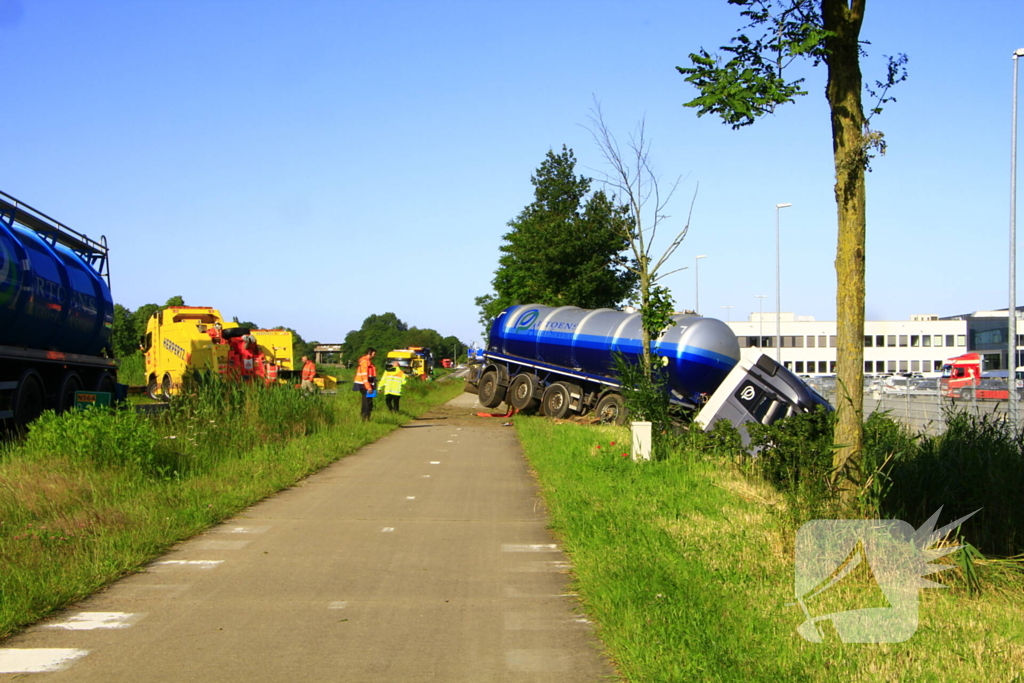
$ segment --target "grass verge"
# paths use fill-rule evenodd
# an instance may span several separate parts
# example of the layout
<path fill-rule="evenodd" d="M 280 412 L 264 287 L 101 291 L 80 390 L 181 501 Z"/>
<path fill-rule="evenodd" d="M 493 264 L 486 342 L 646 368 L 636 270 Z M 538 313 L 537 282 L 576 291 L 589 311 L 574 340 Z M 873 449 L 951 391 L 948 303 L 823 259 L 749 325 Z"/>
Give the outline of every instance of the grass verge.
<path fill-rule="evenodd" d="M 371 442 L 462 392 L 462 382 L 408 383 L 399 415 L 376 409 L 371 423 L 359 420 L 359 395 L 342 390 L 335 396 L 307 396 L 288 388 L 236 388 L 218 383 L 181 399 L 165 414 L 153 417 L 126 411 L 80 411 L 58 416 L 45 414 L 23 442 L 0 445 L 0 639 L 144 566 L 179 540 L 188 538 Z"/>
<path fill-rule="evenodd" d="M 795 630 L 804 618 L 794 599 L 794 523 L 784 498 L 774 490 L 717 461 L 677 454 L 666 460 L 637 464 L 627 458 L 629 434 L 626 428 L 591 428 L 520 416 L 515 423 L 524 451 L 537 474 L 552 517 L 552 527 L 573 559 L 576 587 L 610 654 L 627 681 L 687 681 L 798 682 L 811 681 L 1024 681 L 1024 625 L 1019 616 L 1024 605 L 1020 576 L 997 563 L 979 567 L 987 590 L 975 596 L 955 577 L 944 579 L 952 588 L 919 590 L 919 629 L 907 642 L 887 644 L 843 644 L 833 631 L 821 645 L 804 641 Z"/>

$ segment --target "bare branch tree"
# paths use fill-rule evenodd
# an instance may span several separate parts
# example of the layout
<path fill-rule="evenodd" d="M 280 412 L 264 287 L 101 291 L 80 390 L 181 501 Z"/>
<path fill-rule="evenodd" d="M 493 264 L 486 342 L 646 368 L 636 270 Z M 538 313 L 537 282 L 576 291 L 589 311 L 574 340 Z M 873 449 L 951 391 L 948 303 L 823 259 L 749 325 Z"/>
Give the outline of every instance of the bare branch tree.
<path fill-rule="evenodd" d="M 646 135 L 645 120 L 641 119 L 623 150 L 605 122 L 600 104 L 595 98 L 589 118 L 591 125 L 588 129 L 611 171 L 599 171 L 603 178 L 598 179 L 613 190 L 619 201 L 624 201 L 629 209 L 629 232 L 626 236 L 634 259 L 629 269 L 637 275 L 639 283 L 639 300 L 642 323 L 642 364 L 647 378 L 651 376 L 651 341 L 658 339 L 667 328 L 673 324 L 671 317 L 673 304 L 667 288 L 657 284 L 664 276 L 687 269 L 679 268 L 662 274 L 661 270 L 687 236 L 697 193 L 695 189 L 684 227 L 676 232 L 670 243 L 658 257 L 652 256 L 659 229 L 671 217 L 665 212 L 683 178 L 679 177 L 663 191 L 661 182 L 651 163 L 650 142 Z"/>

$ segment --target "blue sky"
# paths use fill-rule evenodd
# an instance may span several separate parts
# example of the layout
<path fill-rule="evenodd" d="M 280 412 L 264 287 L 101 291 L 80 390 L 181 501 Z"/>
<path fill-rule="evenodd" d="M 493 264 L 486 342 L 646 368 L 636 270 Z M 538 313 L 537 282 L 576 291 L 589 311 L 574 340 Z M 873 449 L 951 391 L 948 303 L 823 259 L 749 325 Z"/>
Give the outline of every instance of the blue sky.
<path fill-rule="evenodd" d="M 4 152 L 0 189 L 93 237 L 105 234 L 110 245 L 114 300 L 131 308 L 181 294 L 189 305 L 215 305 L 227 316 L 296 328 L 305 338 L 337 343 L 369 314 L 392 311 L 409 324 L 472 341 L 481 338 L 474 298 L 489 291 L 507 222 L 532 200 L 530 177 L 549 149 L 573 148 L 580 173 L 598 176 L 607 169 L 585 126 L 595 97 L 621 141 L 645 118 L 653 163 L 666 184 L 682 176 L 667 228 L 680 227 L 696 191 L 690 232 L 672 264 L 690 269 L 666 278 L 680 309 L 694 307 L 694 255 L 706 254 L 699 267 L 700 309 L 706 315 L 737 320 L 757 311 L 760 293 L 766 313 L 775 309 L 775 204 L 793 203 L 782 211 L 782 311 L 834 319 L 836 214 L 824 68 L 806 69 L 808 95 L 741 132 L 680 106 L 696 93 L 673 69 L 699 48 L 724 45 L 742 23 L 726 0 L 546 2 L 164 0 L 0 0 Z M 1024 46 L 1024 3 L 1013 0 L 875 2 L 869 2 L 862 37 L 871 42 L 862 67 L 867 81 L 883 77 L 885 55 L 907 53 L 909 77 L 875 123 L 890 145 L 868 178 L 868 319 L 905 319 L 912 313 L 952 314 L 1007 305 L 1013 51 Z"/>

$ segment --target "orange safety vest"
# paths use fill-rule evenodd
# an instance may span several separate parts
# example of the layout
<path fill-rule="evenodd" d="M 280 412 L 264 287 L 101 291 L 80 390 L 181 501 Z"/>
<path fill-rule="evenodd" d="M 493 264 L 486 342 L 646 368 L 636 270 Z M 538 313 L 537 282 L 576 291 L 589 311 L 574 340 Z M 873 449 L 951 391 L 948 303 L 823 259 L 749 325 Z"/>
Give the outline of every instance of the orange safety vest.
<path fill-rule="evenodd" d="M 303 366 L 302 371 L 301 380 L 313 380 L 315 376 L 316 372 L 316 367 L 314 362 L 308 359 Z"/>
<path fill-rule="evenodd" d="M 373 389 L 369 379 L 371 377 L 376 377 L 376 369 L 369 355 L 368 354 L 363 356 L 358 360 L 357 369 L 354 379 L 354 384 L 363 384 L 368 390 Z"/>

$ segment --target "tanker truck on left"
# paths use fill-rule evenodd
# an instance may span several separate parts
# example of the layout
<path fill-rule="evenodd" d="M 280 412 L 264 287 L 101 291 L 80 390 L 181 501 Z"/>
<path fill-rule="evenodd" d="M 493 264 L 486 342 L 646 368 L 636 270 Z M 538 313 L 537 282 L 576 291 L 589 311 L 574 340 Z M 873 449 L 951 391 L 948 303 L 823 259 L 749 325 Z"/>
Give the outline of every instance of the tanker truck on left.
<path fill-rule="evenodd" d="M 0 191 L 0 422 L 23 426 L 48 409 L 61 412 L 75 406 L 75 391 L 117 392 L 116 367 L 110 345 L 114 306 L 109 285 L 108 249 L 105 237 L 95 241 L 7 194 Z"/>

